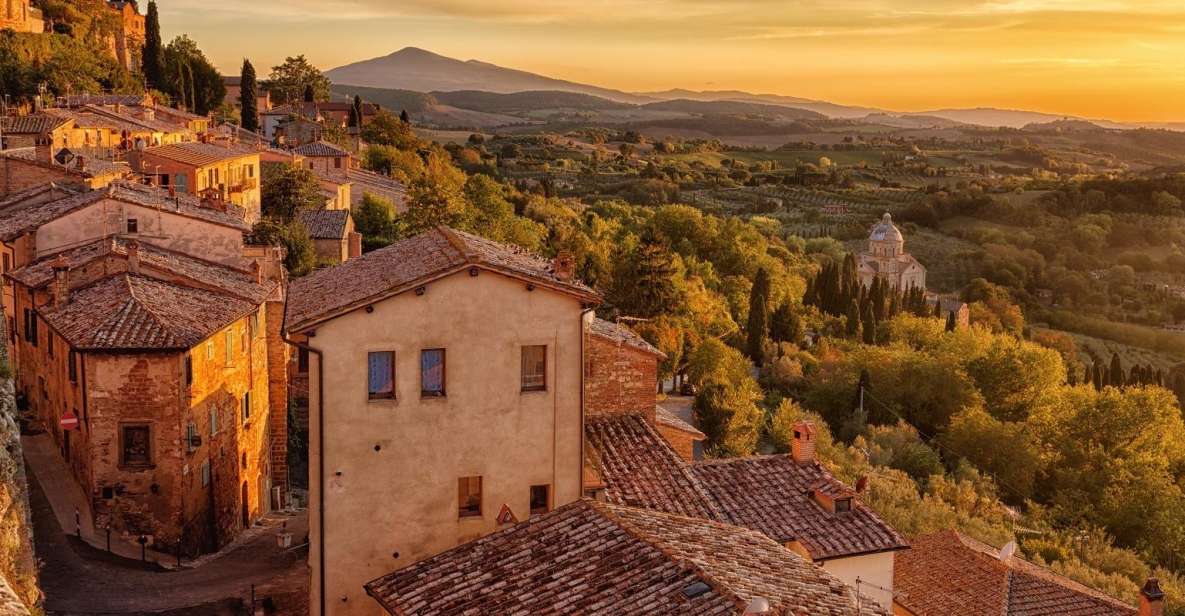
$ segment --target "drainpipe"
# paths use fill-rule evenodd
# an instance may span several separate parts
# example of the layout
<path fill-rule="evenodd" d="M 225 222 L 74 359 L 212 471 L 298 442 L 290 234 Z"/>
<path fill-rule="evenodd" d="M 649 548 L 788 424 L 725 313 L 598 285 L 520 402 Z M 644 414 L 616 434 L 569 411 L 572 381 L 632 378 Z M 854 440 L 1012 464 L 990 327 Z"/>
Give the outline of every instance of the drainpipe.
<path fill-rule="evenodd" d="M 579 489 L 578 500 L 583 498 L 583 471 L 585 460 L 585 435 L 584 431 L 585 419 L 585 384 L 587 368 L 585 354 L 585 342 L 586 334 L 585 317 L 594 310 L 596 306 L 591 306 L 582 310 L 580 316 L 580 389 L 579 393 L 580 413 L 579 439 L 580 441 L 578 467 L 578 483 Z"/>
<path fill-rule="evenodd" d="M 324 462 L 325 458 L 324 441 L 324 432 L 323 381 L 322 352 L 304 343 L 297 342 L 288 337 L 286 327 L 287 315 L 286 306 L 280 332 L 281 339 L 292 346 L 306 351 L 317 356 L 317 372 L 318 440 L 318 469 L 317 473 L 318 497 L 318 534 L 320 545 L 318 550 L 319 570 L 318 576 L 320 616 L 326 616 L 326 590 L 325 579 L 326 571 L 325 506 Z"/>

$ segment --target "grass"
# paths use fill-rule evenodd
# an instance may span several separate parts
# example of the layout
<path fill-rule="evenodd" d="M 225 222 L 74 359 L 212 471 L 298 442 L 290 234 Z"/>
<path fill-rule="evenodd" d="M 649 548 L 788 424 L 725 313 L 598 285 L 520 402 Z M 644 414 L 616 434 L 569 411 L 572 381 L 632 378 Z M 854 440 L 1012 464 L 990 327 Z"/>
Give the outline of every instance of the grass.
<path fill-rule="evenodd" d="M 1157 352 L 1172 357 L 1185 358 L 1185 335 L 1178 334 L 1143 325 L 1115 322 L 1100 318 L 1082 315 L 1064 310 L 1052 310 L 1045 316 L 1050 327 L 1130 346 Z"/>
<path fill-rule="evenodd" d="M 1105 362 L 1109 362 L 1112 354 L 1118 353 L 1124 366 L 1129 369 L 1134 365 L 1151 365 L 1155 368 L 1167 371 L 1171 370 L 1185 361 L 1185 356 L 1170 353 L 1166 353 L 1075 332 L 1064 331 L 1074 339 L 1079 351 L 1079 359 L 1088 366 L 1096 357 Z M 1034 327 L 1035 330 L 1049 330 L 1043 327 Z"/>

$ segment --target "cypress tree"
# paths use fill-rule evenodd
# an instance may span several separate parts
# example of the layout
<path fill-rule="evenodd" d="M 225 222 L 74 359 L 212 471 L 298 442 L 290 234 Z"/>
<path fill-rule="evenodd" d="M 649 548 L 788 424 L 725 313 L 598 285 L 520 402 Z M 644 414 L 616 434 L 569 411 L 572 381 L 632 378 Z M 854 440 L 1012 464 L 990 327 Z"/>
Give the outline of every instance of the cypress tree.
<path fill-rule="evenodd" d="M 1084 370 L 1083 379 L 1083 384 L 1092 384 L 1093 382 L 1094 371 L 1092 366 L 1086 366 Z"/>
<path fill-rule="evenodd" d="M 936 317 L 941 318 L 943 315 L 942 303 L 941 300 L 937 300 L 934 305 L 933 316 Z"/>
<path fill-rule="evenodd" d="M 1109 371 L 1110 381 L 1110 385 L 1121 388 L 1125 385 L 1124 378 L 1124 372 L 1121 360 L 1117 353 L 1113 353 Z"/>
<path fill-rule="evenodd" d="M 141 55 L 142 67 L 142 72 L 149 87 L 161 91 L 165 90 L 163 60 L 163 49 L 160 31 L 159 15 L 155 0 L 148 3 L 145 19 L 145 39 Z"/>
<path fill-rule="evenodd" d="M 1096 362 L 1094 364 L 1094 375 L 1092 382 L 1096 390 L 1101 391 L 1108 381 L 1103 368 L 1100 363 Z"/>
<path fill-rule="evenodd" d="M 954 332 L 957 328 L 957 320 L 955 312 L 951 310 L 948 315 L 945 327 L 945 332 Z"/>
<path fill-rule="evenodd" d="M 243 129 L 254 132 L 259 129 L 258 120 L 256 75 L 255 70 L 249 60 L 244 59 L 241 72 L 240 88 L 241 124 Z"/>
<path fill-rule="evenodd" d="M 768 274 L 764 268 L 759 268 L 756 274 L 751 291 L 747 329 L 747 350 L 750 357 L 758 367 L 762 366 L 764 341 L 767 335 L 769 318 L 768 309 L 770 286 L 770 280 Z"/>
<path fill-rule="evenodd" d="M 798 316 L 793 310 L 788 300 L 782 303 L 773 313 L 770 320 L 770 338 L 779 343 L 788 342 L 797 344 L 800 336 L 800 321 Z"/>
<path fill-rule="evenodd" d="M 869 294 L 873 315 L 879 320 L 883 320 L 886 315 L 886 284 L 880 277 L 875 277 Z"/>
<path fill-rule="evenodd" d="M 410 125 L 411 121 L 408 113 L 405 109 L 401 111 L 400 118 L 403 123 Z"/>
<path fill-rule="evenodd" d="M 816 287 L 818 274 L 816 276 L 808 278 L 802 302 L 804 306 L 817 306 Z"/>
<path fill-rule="evenodd" d="M 362 114 L 362 102 L 360 96 L 356 95 L 350 110 L 348 127 L 357 128 L 361 126 Z"/>
<path fill-rule="evenodd" d="M 861 317 L 861 313 L 860 309 L 854 300 L 849 305 L 846 315 L 846 333 L 854 339 L 858 336 Z"/>
<path fill-rule="evenodd" d="M 305 87 L 303 97 L 304 102 L 315 102 L 315 92 L 314 88 L 312 84 L 306 84 Z"/>
<path fill-rule="evenodd" d="M 871 309 L 867 309 L 864 314 L 861 325 L 862 326 L 863 342 L 870 345 L 875 344 L 877 335 L 877 321 L 875 315 Z"/>

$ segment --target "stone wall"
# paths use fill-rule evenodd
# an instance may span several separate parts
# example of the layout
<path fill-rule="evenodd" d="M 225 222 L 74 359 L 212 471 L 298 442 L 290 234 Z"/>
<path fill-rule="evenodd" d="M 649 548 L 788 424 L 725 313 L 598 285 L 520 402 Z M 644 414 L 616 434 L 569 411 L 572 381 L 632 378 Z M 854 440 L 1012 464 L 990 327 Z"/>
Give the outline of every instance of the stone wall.
<path fill-rule="evenodd" d="M 594 334 L 589 334 L 586 341 L 585 358 L 586 377 L 585 384 L 585 413 L 592 416 L 642 412 L 653 426 L 657 392 L 657 357 L 639 348 Z"/>
<path fill-rule="evenodd" d="M 6 347 L 0 343 L 0 366 L 4 366 L 0 375 L 0 614 L 28 614 L 27 606 L 37 606 L 41 600 L 33 551 L 33 538 L 27 484 L 21 446 L 13 383 L 9 377 Z M 0 333 L 7 329 L 0 323 Z"/>

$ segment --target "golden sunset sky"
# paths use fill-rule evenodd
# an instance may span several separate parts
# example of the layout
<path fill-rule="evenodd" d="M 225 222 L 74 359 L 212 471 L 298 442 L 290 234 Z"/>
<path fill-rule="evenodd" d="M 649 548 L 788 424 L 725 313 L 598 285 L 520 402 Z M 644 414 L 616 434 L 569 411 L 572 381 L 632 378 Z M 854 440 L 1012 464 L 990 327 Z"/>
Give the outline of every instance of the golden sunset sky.
<path fill-rule="evenodd" d="M 1185 0 L 548 0 L 159 0 L 164 39 L 187 32 L 225 74 L 237 74 L 243 56 L 250 58 L 262 76 L 287 55 L 303 54 L 323 70 L 414 46 L 459 59 L 477 59 L 550 76 L 630 91 L 689 89 L 740 89 L 908 111 L 956 107 L 1001 107 L 1127 121 L 1185 121 Z"/>

